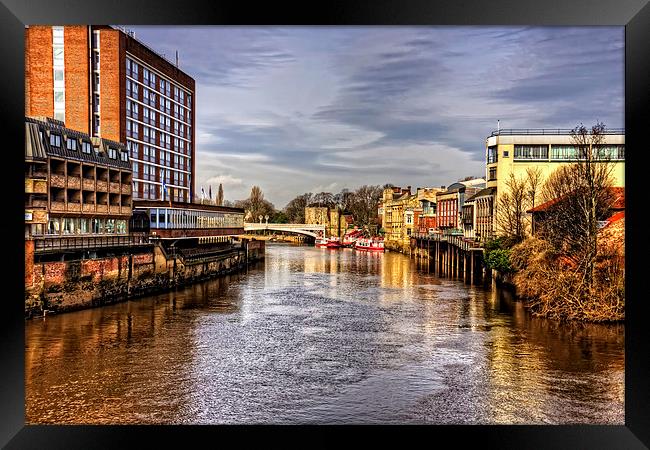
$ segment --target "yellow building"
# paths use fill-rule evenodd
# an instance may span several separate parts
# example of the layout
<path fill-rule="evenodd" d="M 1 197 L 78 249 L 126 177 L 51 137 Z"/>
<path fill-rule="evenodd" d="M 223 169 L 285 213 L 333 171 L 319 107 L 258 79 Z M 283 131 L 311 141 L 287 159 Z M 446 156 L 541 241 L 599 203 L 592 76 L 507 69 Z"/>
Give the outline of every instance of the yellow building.
<path fill-rule="evenodd" d="M 350 224 L 348 223 L 344 214 L 339 210 L 335 208 L 321 207 L 305 207 L 305 224 L 321 224 L 326 226 L 326 237 L 334 236 L 338 237 L 342 237 Z"/>
<path fill-rule="evenodd" d="M 500 194 L 507 190 L 506 183 L 512 173 L 519 179 L 526 177 L 527 169 L 536 169 L 540 171 L 543 183 L 553 171 L 564 165 L 574 163 L 577 154 L 575 145 L 569 130 L 541 129 L 503 129 L 493 132 L 486 140 L 486 172 L 487 188 L 495 189 L 493 203 L 494 207 L 493 228 L 492 232 L 485 230 L 484 235 L 498 233 L 497 227 L 498 203 Z M 624 155 L 625 151 L 625 135 L 623 129 L 607 130 L 602 143 L 599 147 L 599 154 L 605 154 L 614 165 L 612 175 L 615 187 L 624 187 L 625 183 L 624 177 L 625 169 Z"/>
<path fill-rule="evenodd" d="M 382 203 L 380 208 L 382 219 L 382 227 L 385 233 L 385 248 L 401 251 L 407 251 L 410 247 L 410 236 L 415 233 L 416 226 L 414 218 L 414 212 L 420 205 L 417 194 L 411 195 L 411 187 L 409 186 L 405 189 L 395 187 L 384 189 L 382 197 Z"/>

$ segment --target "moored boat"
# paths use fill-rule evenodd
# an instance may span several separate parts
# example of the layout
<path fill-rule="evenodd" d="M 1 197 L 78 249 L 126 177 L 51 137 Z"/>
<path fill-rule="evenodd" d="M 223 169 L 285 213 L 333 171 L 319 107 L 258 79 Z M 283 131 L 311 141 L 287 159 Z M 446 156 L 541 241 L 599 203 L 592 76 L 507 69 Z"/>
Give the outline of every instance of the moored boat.
<path fill-rule="evenodd" d="M 373 239 L 358 239 L 355 244 L 355 249 L 360 250 L 371 251 L 375 251 L 384 252 L 384 243 L 382 239 L 371 238 Z"/>
<path fill-rule="evenodd" d="M 338 238 L 332 237 L 330 238 L 322 238 L 316 239 L 315 245 L 316 247 L 327 248 L 340 248 L 341 244 Z"/>

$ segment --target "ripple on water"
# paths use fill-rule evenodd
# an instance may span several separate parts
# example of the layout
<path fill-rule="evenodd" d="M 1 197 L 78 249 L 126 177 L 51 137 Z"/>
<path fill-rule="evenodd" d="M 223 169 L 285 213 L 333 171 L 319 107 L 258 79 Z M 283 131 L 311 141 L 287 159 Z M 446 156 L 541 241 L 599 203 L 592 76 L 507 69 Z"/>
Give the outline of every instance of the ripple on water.
<path fill-rule="evenodd" d="M 329 251 L 284 245 L 268 245 L 266 261 L 244 274 L 209 281 L 172 292 L 111 306 L 26 322 L 26 415 L 29 423 L 426 423 L 595 423 L 624 424 L 624 327 L 595 326 L 574 327 L 530 318 L 517 306 L 481 289 L 416 271 L 412 260 L 395 252 L 377 255 L 351 251 Z"/>

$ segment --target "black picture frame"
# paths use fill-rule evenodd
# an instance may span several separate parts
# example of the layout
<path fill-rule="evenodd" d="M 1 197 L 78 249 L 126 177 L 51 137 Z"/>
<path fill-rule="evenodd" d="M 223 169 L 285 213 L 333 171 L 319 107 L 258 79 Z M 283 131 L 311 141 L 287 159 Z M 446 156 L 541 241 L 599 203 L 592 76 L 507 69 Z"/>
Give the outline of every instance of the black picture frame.
<path fill-rule="evenodd" d="M 266 2 L 256 5 L 228 0 L 209 2 L 162 0 L 136 0 L 128 2 L 73 0 L 2 0 L 0 7 L 0 49 L 3 83 L 0 105 L 4 140 L 3 163 L 4 197 L 0 229 L 4 244 L 1 344 L 0 394 L 1 398 L 0 443 L 7 448 L 70 448 L 129 447 L 134 441 L 151 446 L 207 441 L 209 446 L 224 444 L 232 431 L 237 431 L 239 443 L 258 437 L 261 432 L 283 432 L 283 439 L 295 437 L 295 427 L 256 427 L 253 434 L 243 427 L 193 426 L 25 426 L 24 351 L 24 306 L 21 301 L 24 259 L 22 211 L 22 170 L 14 169 L 23 165 L 24 126 L 24 24 L 96 24 L 299 25 L 573 25 L 618 25 L 626 28 L 625 69 L 626 180 L 626 201 L 633 206 L 626 213 L 626 268 L 627 314 L 626 323 L 625 426 L 470 426 L 354 427 L 370 437 L 383 440 L 401 430 L 410 437 L 425 439 L 426 444 L 449 442 L 465 444 L 469 441 L 488 448 L 550 448 L 629 449 L 650 447 L 650 426 L 648 376 L 648 329 L 643 285 L 644 225 L 641 214 L 642 170 L 647 166 L 647 153 L 642 146 L 642 133 L 650 122 L 650 6 L 647 0 L 548 0 L 436 1 L 341 1 L 288 3 Z M 330 434 L 331 427 L 299 427 L 318 436 L 318 443 L 337 442 L 337 434 Z M 334 427 L 348 431 L 351 427 Z"/>

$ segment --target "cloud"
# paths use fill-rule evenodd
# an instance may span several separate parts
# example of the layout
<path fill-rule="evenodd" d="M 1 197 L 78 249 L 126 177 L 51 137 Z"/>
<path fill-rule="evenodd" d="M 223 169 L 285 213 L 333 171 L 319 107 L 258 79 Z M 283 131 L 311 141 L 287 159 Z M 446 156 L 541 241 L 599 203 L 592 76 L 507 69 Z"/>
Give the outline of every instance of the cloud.
<path fill-rule="evenodd" d="M 225 186 L 240 186 L 244 184 L 242 179 L 234 177 L 228 173 L 224 175 L 219 175 L 211 177 L 206 180 L 206 184 L 217 184 L 215 185 L 221 184 Z"/>
<path fill-rule="evenodd" d="M 484 176 L 485 140 L 500 119 L 502 128 L 571 128 L 581 122 L 588 124 L 600 120 L 611 128 L 624 127 L 624 27 L 162 27 L 134 27 L 138 37 L 154 49 L 170 55 L 179 50 L 181 68 L 196 79 L 197 186 L 222 179 L 228 182 L 227 199 L 246 198 L 253 184 L 261 187 L 267 199 L 281 207 L 298 194 L 310 191 L 352 189 L 362 184 L 447 185 L 467 175 Z"/>

